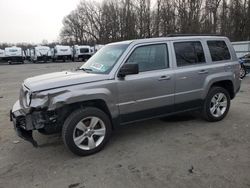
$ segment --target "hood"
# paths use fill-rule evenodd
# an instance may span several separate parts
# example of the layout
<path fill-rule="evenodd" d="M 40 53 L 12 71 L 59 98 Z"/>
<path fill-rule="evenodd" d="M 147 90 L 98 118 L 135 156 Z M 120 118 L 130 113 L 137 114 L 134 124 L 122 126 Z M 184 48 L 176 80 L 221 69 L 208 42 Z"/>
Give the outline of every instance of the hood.
<path fill-rule="evenodd" d="M 79 70 L 80 71 L 68 71 L 58 72 L 47 74 L 42 75 L 29 78 L 24 81 L 24 85 L 28 88 L 33 92 L 46 90 L 63 87 L 80 84 L 104 80 L 106 80 L 110 77 L 108 75 L 98 74 L 87 73 L 83 71 Z"/>

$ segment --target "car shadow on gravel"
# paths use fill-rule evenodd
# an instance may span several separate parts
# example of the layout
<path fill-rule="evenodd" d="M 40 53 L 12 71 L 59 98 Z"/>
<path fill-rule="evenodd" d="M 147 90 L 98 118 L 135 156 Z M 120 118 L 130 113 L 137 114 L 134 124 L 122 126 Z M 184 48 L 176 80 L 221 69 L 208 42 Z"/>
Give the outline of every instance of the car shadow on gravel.
<path fill-rule="evenodd" d="M 174 131 L 176 128 L 176 130 L 181 126 L 195 126 L 200 124 L 198 123 L 189 123 L 192 122 L 203 122 L 203 121 L 200 117 L 199 113 L 194 112 L 190 112 L 188 113 L 184 113 L 176 115 L 169 116 L 156 119 L 152 119 L 143 121 L 120 126 L 114 129 L 114 132 L 112 136 L 113 138 L 111 139 L 119 140 L 121 136 L 122 137 L 126 140 L 131 138 L 138 134 L 142 136 L 151 135 L 158 135 L 165 131 L 169 132 L 170 130 Z"/>
<path fill-rule="evenodd" d="M 199 121 L 199 116 L 195 113 L 184 113 L 182 114 L 174 115 L 156 119 L 152 119 L 144 121 L 133 123 L 126 125 L 120 126 L 115 128 L 111 139 L 111 145 L 115 144 L 114 142 L 118 140 L 129 140 L 137 135 L 141 135 L 142 137 L 149 134 L 151 135 L 154 134 L 156 135 L 167 129 L 171 129 L 176 128 L 186 122 L 197 120 Z M 40 133 L 36 132 L 34 135 L 36 140 L 38 141 L 38 148 L 40 148 L 59 147 L 63 145 L 63 141 L 60 132 L 59 134 L 51 135 L 41 135 Z"/>
<path fill-rule="evenodd" d="M 177 114 L 178 115 L 167 116 L 159 119 L 166 122 L 182 122 L 189 121 L 197 119 L 199 119 L 199 118 L 198 114 L 193 112 L 192 115 L 189 111 L 189 113 Z"/>

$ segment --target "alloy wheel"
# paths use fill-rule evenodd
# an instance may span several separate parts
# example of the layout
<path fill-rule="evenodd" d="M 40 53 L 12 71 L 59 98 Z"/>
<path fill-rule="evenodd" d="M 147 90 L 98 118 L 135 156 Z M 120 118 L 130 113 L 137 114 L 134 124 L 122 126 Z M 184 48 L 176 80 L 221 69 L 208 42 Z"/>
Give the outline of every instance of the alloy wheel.
<path fill-rule="evenodd" d="M 73 134 L 73 138 L 75 145 L 81 149 L 86 150 L 91 150 L 99 146 L 103 141 L 105 137 L 106 131 L 105 125 L 103 121 L 100 118 L 92 116 L 90 117 L 85 118 L 78 122 L 74 129 Z"/>
<path fill-rule="evenodd" d="M 210 105 L 210 111 L 213 116 L 218 118 L 219 117 L 220 117 L 226 112 L 228 104 L 227 102 L 227 98 L 225 94 L 223 93 L 218 93 L 216 94 L 212 97 L 212 99 Z"/>

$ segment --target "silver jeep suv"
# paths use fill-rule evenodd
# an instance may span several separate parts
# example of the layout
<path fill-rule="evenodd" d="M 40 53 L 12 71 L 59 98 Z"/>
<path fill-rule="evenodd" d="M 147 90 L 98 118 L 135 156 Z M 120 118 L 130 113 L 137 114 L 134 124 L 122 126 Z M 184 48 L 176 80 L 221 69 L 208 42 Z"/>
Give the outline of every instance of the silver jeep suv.
<path fill-rule="evenodd" d="M 95 153 L 101 150 L 110 138 L 112 130 L 118 125 L 122 125 L 134 122 L 189 111 L 200 111 L 204 118 L 209 121 L 220 121 L 227 115 L 230 106 L 230 102 L 240 89 L 239 64 L 233 48 L 227 37 L 211 36 L 186 36 L 184 37 L 174 37 L 143 39 L 120 42 L 109 44 L 102 48 L 81 67 L 74 71 L 67 71 L 47 74 L 26 79 L 22 85 L 19 99 L 15 104 L 10 113 L 15 129 L 19 136 L 37 146 L 37 142 L 32 138 L 32 131 L 37 130 L 43 134 L 50 134 L 61 132 L 65 144 L 69 150 L 78 155 L 87 155 Z"/>

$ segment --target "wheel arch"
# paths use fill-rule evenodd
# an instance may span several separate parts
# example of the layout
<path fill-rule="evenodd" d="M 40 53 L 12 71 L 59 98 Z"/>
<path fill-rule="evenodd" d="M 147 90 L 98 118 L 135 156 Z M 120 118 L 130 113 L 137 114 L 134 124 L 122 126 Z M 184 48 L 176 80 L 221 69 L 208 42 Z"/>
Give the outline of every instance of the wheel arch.
<path fill-rule="evenodd" d="M 207 92 L 207 94 L 212 87 L 217 87 L 215 86 L 220 87 L 221 87 L 227 90 L 230 96 L 230 99 L 233 99 L 235 96 L 234 90 L 234 86 L 232 80 L 219 80 L 221 81 L 216 81 L 210 84 L 210 86 Z"/>
<path fill-rule="evenodd" d="M 112 115 L 110 110 L 106 102 L 102 99 L 93 99 L 91 100 L 81 101 L 69 104 L 63 106 L 58 109 L 57 110 L 61 117 L 62 117 L 60 121 L 63 123 L 68 116 L 74 111 L 81 108 L 92 107 L 93 107 L 97 108 L 101 110 L 108 115 L 112 124 L 112 128 L 114 128 L 114 124 L 116 124 L 115 119 Z"/>

